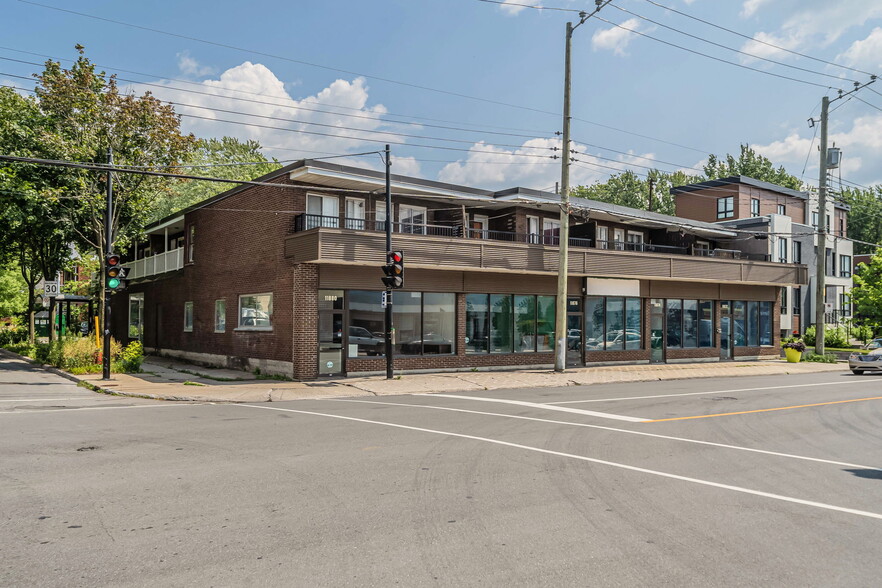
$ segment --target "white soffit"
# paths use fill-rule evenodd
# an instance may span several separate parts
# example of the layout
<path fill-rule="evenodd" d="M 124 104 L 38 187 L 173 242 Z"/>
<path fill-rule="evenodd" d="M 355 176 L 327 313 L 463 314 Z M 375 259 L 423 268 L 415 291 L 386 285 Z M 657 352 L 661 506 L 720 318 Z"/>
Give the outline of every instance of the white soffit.
<path fill-rule="evenodd" d="M 385 191 L 385 179 L 362 175 L 357 175 L 349 173 L 306 166 L 297 170 L 290 172 L 289 177 L 292 181 L 298 181 L 310 184 L 342 189 L 359 190 L 367 192 Z M 393 193 L 405 193 L 410 195 L 441 196 L 483 201 L 494 201 L 492 195 L 484 195 L 476 193 L 423 185 L 415 183 L 397 181 L 393 178 L 391 185 Z"/>

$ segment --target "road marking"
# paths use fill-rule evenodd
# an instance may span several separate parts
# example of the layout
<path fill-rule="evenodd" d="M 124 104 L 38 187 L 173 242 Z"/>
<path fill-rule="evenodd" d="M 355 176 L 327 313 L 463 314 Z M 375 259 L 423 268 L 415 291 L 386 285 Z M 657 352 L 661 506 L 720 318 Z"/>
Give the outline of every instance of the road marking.
<path fill-rule="evenodd" d="M 489 438 L 373 420 L 311 411 L 245 404 L 235 404 L 234 406 L 309 415 L 384 426 L 482 442 L 603 465 L 625 470 L 717 488 L 797 504 L 881 520 L 882 514 L 839 506 L 756 490 L 748 488 L 689 477 L 585 456 L 562 452 Z"/>
<path fill-rule="evenodd" d="M 684 420 L 698 419 L 747 414 L 775 411 L 830 405 L 837 404 L 858 402 L 882 399 L 882 396 L 878 397 L 874 397 L 846 400 L 800 405 L 772 408 L 713 414 L 671 418 L 642 421 L 651 423 L 656 422 L 660 422 Z"/>
<path fill-rule="evenodd" d="M 431 394 L 432 397 L 439 397 L 497 403 L 508 404 L 532 408 L 570 413 L 629 422 L 645 422 L 647 419 L 635 417 L 599 412 L 571 408 L 542 403 L 537 403 L 505 399 L 479 397 L 459 395 L 443 394 Z"/>
<path fill-rule="evenodd" d="M 861 381 L 829 382 L 763 387 L 698 392 L 654 395 L 645 396 L 623 397 L 567 401 L 549 402 L 548 405 L 558 405 L 599 402 L 608 402 L 622 400 L 636 400 L 675 397 L 719 394 L 751 391 L 772 390 L 791 388 L 797 388 L 819 386 L 824 386 L 854 384 L 866 383 L 866 379 Z"/>
<path fill-rule="evenodd" d="M 74 411 L 80 412 L 94 410 L 114 410 L 127 409 L 150 408 L 165 408 L 191 406 L 196 406 L 204 403 L 191 403 L 174 404 L 140 405 L 118 406 L 93 407 L 73 408 L 65 408 L 42 410 L 18 410 L 0 411 L 0 415 L 27 414 L 54 414 L 59 412 Z"/>
<path fill-rule="evenodd" d="M 726 444 L 639 431 L 585 423 L 564 421 L 498 413 L 429 405 L 340 398 L 326 398 L 321 400 L 336 402 L 347 402 L 421 408 L 507 418 L 596 429 L 696 444 L 768 455 L 827 464 L 882 472 L 882 468 L 871 466 L 772 451 Z"/>
<path fill-rule="evenodd" d="M 79 400 L 92 398 L 89 396 L 83 396 L 73 397 L 67 396 L 69 397 L 49 398 L 31 398 L 9 399 L 0 399 L 0 402 L 44 402 L 64 400 Z"/>

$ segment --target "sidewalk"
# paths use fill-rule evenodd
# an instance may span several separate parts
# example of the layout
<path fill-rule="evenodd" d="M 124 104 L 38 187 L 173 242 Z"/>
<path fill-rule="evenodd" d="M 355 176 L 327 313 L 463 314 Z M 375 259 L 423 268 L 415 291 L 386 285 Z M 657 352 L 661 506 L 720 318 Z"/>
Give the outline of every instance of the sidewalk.
<path fill-rule="evenodd" d="M 480 391 L 513 388 L 529 388 L 719 377 L 776 375 L 848 371 L 846 365 L 805 362 L 794 364 L 779 360 L 740 362 L 610 366 L 568 369 L 565 373 L 541 370 L 487 371 L 429 374 L 406 374 L 391 380 L 379 376 L 300 382 L 260 378 L 247 372 L 196 366 L 164 358 L 147 357 L 139 374 L 113 374 L 110 381 L 102 381 L 100 375 L 64 376 L 82 382 L 97 391 L 113 394 L 179 401 L 224 402 L 261 402 L 313 398 L 375 396 L 419 393 Z"/>

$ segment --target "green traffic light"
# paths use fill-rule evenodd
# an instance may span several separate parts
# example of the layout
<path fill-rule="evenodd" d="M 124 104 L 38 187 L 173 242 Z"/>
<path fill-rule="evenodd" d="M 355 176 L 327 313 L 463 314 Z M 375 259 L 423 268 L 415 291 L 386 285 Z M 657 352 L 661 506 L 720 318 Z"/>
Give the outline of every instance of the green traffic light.
<path fill-rule="evenodd" d="M 108 280 L 108 288 L 112 289 L 116 289 L 120 284 L 120 280 L 117 278 L 112 278 Z"/>

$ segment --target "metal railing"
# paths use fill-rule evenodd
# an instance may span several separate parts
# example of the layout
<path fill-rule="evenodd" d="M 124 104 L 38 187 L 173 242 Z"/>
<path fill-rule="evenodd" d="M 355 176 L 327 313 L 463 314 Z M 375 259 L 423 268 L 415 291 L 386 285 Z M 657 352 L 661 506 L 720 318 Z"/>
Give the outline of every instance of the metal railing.
<path fill-rule="evenodd" d="M 296 216 L 294 220 L 293 232 L 299 232 L 319 228 L 342 228 L 354 230 L 379 231 L 385 231 L 386 221 L 380 221 L 356 218 L 309 214 L 304 213 Z M 391 229 L 397 233 L 455 237 L 461 235 L 459 226 L 435 225 L 425 223 L 403 222 L 394 222 Z"/>
<path fill-rule="evenodd" d="M 184 248 L 181 247 L 162 253 L 134 261 L 126 262 L 124 265 L 130 268 L 127 279 L 136 279 L 148 276 L 155 275 L 183 268 Z"/>
<path fill-rule="evenodd" d="M 771 262 L 771 256 L 767 254 L 751 253 L 730 249 L 721 249 L 693 249 L 692 254 L 696 256 L 712 257 L 724 259 L 738 259 Z"/>

